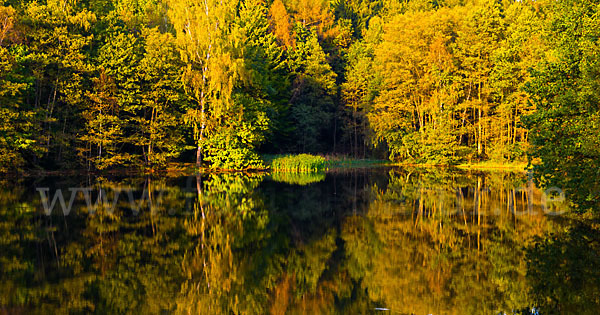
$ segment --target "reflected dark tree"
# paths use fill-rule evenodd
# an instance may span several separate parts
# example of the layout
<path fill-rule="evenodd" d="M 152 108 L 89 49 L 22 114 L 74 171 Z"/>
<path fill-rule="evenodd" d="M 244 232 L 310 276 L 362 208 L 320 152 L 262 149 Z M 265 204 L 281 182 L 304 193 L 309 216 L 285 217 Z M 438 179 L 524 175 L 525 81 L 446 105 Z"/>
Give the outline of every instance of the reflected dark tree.
<path fill-rule="evenodd" d="M 585 222 L 577 222 L 565 231 L 550 234 L 543 238 L 538 238 L 534 246 L 527 250 L 527 256 L 528 266 L 527 277 L 530 282 L 537 302 L 541 309 L 547 310 L 546 314 L 597 314 L 600 309 L 600 264 L 600 235 L 597 227 Z"/>

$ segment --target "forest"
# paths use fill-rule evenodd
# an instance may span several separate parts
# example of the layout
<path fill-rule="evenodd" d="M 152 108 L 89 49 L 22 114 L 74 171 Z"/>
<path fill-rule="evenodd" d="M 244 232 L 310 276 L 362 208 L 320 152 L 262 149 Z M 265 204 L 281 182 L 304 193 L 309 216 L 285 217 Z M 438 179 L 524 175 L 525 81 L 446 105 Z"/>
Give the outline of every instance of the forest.
<path fill-rule="evenodd" d="M 243 169 L 262 167 L 264 154 L 301 153 L 387 159 L 395 162 L 442 164 L 488 161 L 542 161 L 538 170 L 547 179 L 563 180 L 559 171 L 573 173 L 573 168 L 584 168 L 598 175 L 600 156 L 599 74 L 600 1 L 592 0 L 431 0 L 87 0 L 4 0 L 0 12 L 0 169 L 5 171 L 82 169 L 159 168 L 173 162 L 196 163 L 200 168 Z M 593 182 L 588 175 L 575 180 Z"/>
<path fill-rule="evenodd" d="M 410 314 L 597 314 L 600 303 L 600 249 L 600 0 L 0 0 L 0 313 L 190 314 L 210 311 L 215 314 L 364 314 L 382 310 Z M 483 165 L 501 165 L 504 169 L 474 169 Z M 387 167 L 357 167 L 382 161 Z M 336 162 L 348 166 L 327 169 Z"/>

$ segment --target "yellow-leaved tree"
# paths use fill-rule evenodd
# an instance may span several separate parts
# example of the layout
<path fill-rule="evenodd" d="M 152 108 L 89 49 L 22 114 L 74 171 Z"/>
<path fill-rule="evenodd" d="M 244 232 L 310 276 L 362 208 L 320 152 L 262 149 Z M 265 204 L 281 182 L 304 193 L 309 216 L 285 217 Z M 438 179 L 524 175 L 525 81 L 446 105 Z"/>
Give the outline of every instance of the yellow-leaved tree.
<path fill-rule="evenodd" d="M 193 126 L 194 138 L 197 142 L 196 165 L 200 168 L 202 161 L 202 146 L 207 137 L 219 127 L 225 117 L 225 113 L 232 103 L 232 94 L 234 85 L 242 65 L 242 59 L 235 57 L 241 41 L 241 36 L 234 24 L 235 16 L 239 1 L 203 0 L 169 0 L 169 16 L 176 32 L 176 39 L 185 68 L 183 78 L 187 94 L 193 99 L 194 106 L 190 107 L 184 116 L 185 122 Z"/>
<path fill-rule="evenodd" d="M 375 47 L 374 68 L 383 78 L 378 96 L 374 100 L 367 117 L 376 137 L 380 140 L 385 140 L 389 146 L 391 158 L 397 160 L 411 160 L 421 162 L 449 163 L 454 159 L 457 143 L 452 124 L 456 109 L 457 99 L 456 69 L 450 46 L 452 41 L 452 28 L 457 18 L 457 12 L 449 9 L 442 9 L 432 12 L 411 12 L 393 17 L 383 28 L 382 42 Z"/>

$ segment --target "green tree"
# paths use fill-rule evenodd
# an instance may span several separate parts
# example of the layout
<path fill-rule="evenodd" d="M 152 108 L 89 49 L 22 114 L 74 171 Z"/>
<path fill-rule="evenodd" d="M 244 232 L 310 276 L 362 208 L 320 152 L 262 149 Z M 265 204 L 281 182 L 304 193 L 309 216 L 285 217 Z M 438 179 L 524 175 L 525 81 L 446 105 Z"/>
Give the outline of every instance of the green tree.
<path fill-rule="evenodd" d="M 152 29 L 144 29 L 143 33 L 144 45 L 144 54 L 136 69 L 136 78 L 139 82 L 140 89 L 136 97 L 140 100 L 139 107 L 134 110 L 134 115 L 131 120 L 134 127 L 133 141 L 135 145 L 141 148 L 144 163 L 150 166 L 164 166 L 166 162 L 177 157 L 186 147 L 186 141 L 183 130 L 180 126 L 180 119 L 186 98 L 180 83 L 179 58 L 173 36 L 167 33 L 162 35 L 156 27 Z"/>
<path fill-rule="evenodd" d="M 532 146 L 530 153 L 532 158 L 541 158 L 541 164 L 535 167 L 537 177 L 543 186 L 555 186 L 567 191 L 580 210 L 597 210 L 600 202 L 600 186 L 597 180 L 600 168 L 600 74 L 600 59 L 597 54 L 598 48 L 597 38 L 600 34 L 597 1 L 578 1 L 563 0 L 552 3 L 550 7 L 550 31 L 547 39 L 552 50 L 549 59 L 543 62 L 541 70 L 534 72 L 534 79 L 528 88 L 536 108 L 536 112 L 526 117 Z"/>
<path fill-rule="evenodd" d="M 0 115 L 0 123 L 0 171 L 13 170 L 24 165 L 26 156 L 35 152 L 35 123 L 36 118 L 35 111 L 31 110 L 22 100 L 22 94 L 26 89 L 28 85 L 19 74 L 18 67 L 20 66 L 18 59 L 22 59 L 22 47 L 15 45 L 14 41 L 18 40 L 15 29 L 16 11 L 10 6 L 2 6 L 0 10 Z"/>
<path fill-rule="evenodd" d="M 297 47 L 290 59 L 292 69 L 296 74 L 292 87 L 292 95 L 290 99 L 290 108 L 291 120 L 295 128 L 293 148 L 297 152 L 322 152 L 327 149 L 322 145 L 333 142 L 333 136 L 328 132 L 333 130 L 332 125 L 333 120 L 332 113 L 334 109 L 334 98 L 337 92 L 336 81 L 336 76 L 327 60 L 327 56 L 319 43 L 316 33 L 306 29 L 298 23 L 296 33 L 298 34 Z"/>
<path fill-rule="evenodd" d="M 359 152 L 363 149 L 363 158 L 367 147 L 373 141 L 371 132 L 366 115 L 370 112 L 372 103 L 379 91 L 381 75 L 377 73 L 374 61 L 375 46 L 381 42 L 382 27 L 380 18 L 371 20 L 369 31 L 365 33 L 365 38 L 354 43 L 350 48 L 346 56 L 345 80 L 341 85 L 341 93 L 343 102 L 349 115 L 345 122 L 346 134 L 350 141 L 350 150 L 355 156 L 359 156 Z"/>
<path fill-rule="evenodd" d="M 85 147 L 79 149 L 79 154 L 88 164 L 88 170 L 93 166 L 98 169 L 105 169 L 117 165 L 121 165 L 129 162 L 130 156 L 121 152 L 120 148 L 123 140 L 124 132 L 119 113 L 118 99 L 114 96 L 116 88 L 113 80 L 102 69 L 98 78 L 94 80 L 94 87 L 93 91 L 88 93 L 90 105 L 83 115 L 85 122 L 85 134 L 80 137 L 80 140 L 85 143 Z"/>
<path fill-rule="evenodd" d="M 131 145 L 133 141 L 129 136 L 131 132 L 129 124 L 130 119 L 139 105 L 139 83 L 136 79 L 137 65 L 140 61 L 139 44 L 138 39 L 132 34 L 127 34 L 119 32 L 107 38 L 107 42 L 99 49 L 98 64 L 98 78 L 94 78 L 94 89 L 86 94 L 91 104 L 84 113 L 87 128 L 86 133 L 79 138 L 87 144 L 85 150 L 80 151 L 79 155 L 99 169 L 103 169 L 126 164 L 133 164 L 138 156 L 135 152 L 128 150 L 124 146 Z"/>
<path fill-rule="evenodd" d="M 92 69 L 88 55 L 93 39 L 93 26 L 97 19 L 94 13 L 80 7 L 76 3 L 59 1 L 47 1 L 46 3 L 28 2 L 22 7 L 20 32 L 23 36 L 23 43 L 27 43 L 23 58 L 23 66 L 26 71 L 27 80 L 32 80 L 25 97 L 30 107 L 36 109 L 40 116 L 38 122 L 40 129 L 35 138 L 37 149 L 43 152 L 43 157 L 35 163 L 49 168 L 74 164 L 77 138 L 70 130 L 76 130 L 80 125 L 79 111 L 85 106 L 86 89 L 89 85 L 88 77 Z"/>

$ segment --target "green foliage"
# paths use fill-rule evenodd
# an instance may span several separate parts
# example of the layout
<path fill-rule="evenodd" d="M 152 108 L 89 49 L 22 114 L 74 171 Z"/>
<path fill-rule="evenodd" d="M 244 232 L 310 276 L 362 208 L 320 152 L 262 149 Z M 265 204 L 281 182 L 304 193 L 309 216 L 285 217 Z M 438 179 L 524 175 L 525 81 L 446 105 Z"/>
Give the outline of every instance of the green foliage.
<path fill-rule="evenodd" d="M 290 99 L 290 115 L 294 127 L 293 134 L 294 141 L 291 150 L 298 152 L 323 152 L 327 150 L 323 145 L 328 142 L 327 131 L 331 130 L 332 114 L 334 108 L 335 82 L 336 75 L 327 61 L 327 56 L 319 43 L 317 35 L 314 31 L 307 30 L 298 23 L 295 31 L 298 33 L 297 46 L 291 57 L 291 68 L 297 74 L 292 85 L 292 95 Z"/>
<path fill-rule="evenodd" d="M 0 107 L 0 117 L 2 117 L 0 124 L 0 171 L 5 171 L 11 168 L 20 168 L 25 162 L 23 154 L 28 151 L 34 151 L 35 139 L 34 135 L 35 127 L 31 122 L 35 120 L 35 111 L 30 110 L 23 108 L 23 104 L 19 102 L 15 102 L 16 96 L 23 92 L 28 84 L 24 82 L 20 82 L 19 78 L 15 77 L 15 73 L 14 69 L 18 66 L 14 54 L 19 52 L 12 52 L 8 49 L 0 45 L 0 103 L 7 104 Z M 5 7 L 0 13 L 0 19 L 10 20 L 14 19 L 14 10 L 10 7 Z"/>
<path fill-rule="evenodd" d="M 550 59 L 545 61 L 539 71 L 534 72 L 536 78 L 527 89 L 535 96 L 532 100 L 538 110 L 527 117 L 527 125 L 531 132 L 531 157 L 541 158 L 541 164 L 535 168 L 537 176 L 543 186 L 555 186 L 567 191 L 580 210 L 592 210 L 597 211 L 600 204 L 600 185 L 598 179 L 600 168 L 600 85 L 600 57 L 598 57 L 598 43 L 596 39 L 600 34 L 598 12 L 598 5 L 596 1 L 556 1 L 551 7 L 551 29 L 548 36 L 552 48 Z"/>
<path fill-rule="evenodd" d="M 345 113 L 346 113 L 344 124 L 346 128 L 344 135 L 347 135 L 351 150 L 355 157 L 359 155 L 359 150 L 373 142 L 372 135 L 366 115 L 371 109 L 371 105 L 378 92 L 378 87 L 381 81 L 381 77 L 374 71 L 374 47 L 381 39 L 380 20 L 372 19 L 369 31 L 365 40 L 355 42 L 348 50 L 345 81 L 341 86 L 342 100 L 346 107 Z"/>
<path fill-rule="evenodd" d="M 124 133 L 123 127 L 119 115 L 120 109 L 117 98 L 113 96 L 116 88 L 114 82 L 106 73 L 101 72 L 99 78 L 94 81 L 94 90 L 88 94 L 90 101 L 93 105 L 89 107 L 89 111 L 82 115 L 86 121 L 86 134 L 79 138 L 80 140 L 88 143 L 85 151 L 80 151 L 82 157 L 97 168 L 102 169 L 117 165 L 121 165 L 129 162 L 130 156 L 127 154 L 120 154 L 119 149 Z"/>
<path fill-rule="evenodd" d="M 152 166 L 163 166 L 169 161 L 179 156 L 186 147 L 185 131 L 180 128 L 180 118 L 182 114 L 185 96 L 183 92 L 182 85 L 177 82 L 180 74 L 177 52 L 172 35 L 160 33 L 158 29 L 144 29 L 143 35 L 144 39 L 144 55 L 136 69 L 137 79 L 140 84 L 140 89 L 138 95 L 139 103 L 131 109 L 134 115 L 131 119 L 135 132 L 132 140 L 135 146 L 141 147 L 145 164 Z"/>
<path fill-rule="evenodd" d="M 80 155 L 83 159 L 91 163 L 98 169 L 105 169 L 116 166 L 133 164 L 138 155 L 122 151 L 123 145 L 130 144 L 132 139 L 127 138 L 127 133 L 129 115 L 134 109 L 139 101 L 137 94 L 139 90 L 139 82 L 135 78 L 136 68 L 140 61 L 140 46 L 137 38 L 132 34 L 119 33 L 108 36 L 106 43 L 98 51 L 98 78 L 93 79 L 94 86 L 93 90 L 87 93 L 90 104 L 87 111 L 82 114 L 86 122 L 87 132 L 79 139 L 86 143 L 86 151 L 81 150 Z"/>
<path fill-rule="evenodd" d="M 203 148 L 207 154 L 206 159 L 211 162 L 213 167 L 224 169 L 235 169 L 260 168 L 262 167 L 260 156 L 255 151 L 256 146 L 261 143 L 264 138 L 263 134 L 267 130 L 269 121 L 264 112 L 264 103 L 258 102 L 251 98 L 236 97 L 236 104 L 245 104 L 239 105 L 239 109 L 233 108 L 233 110 L 244 115 L 240 118 L 233 117 L 214 134 L 207 138 L 203 144 Z"/>

